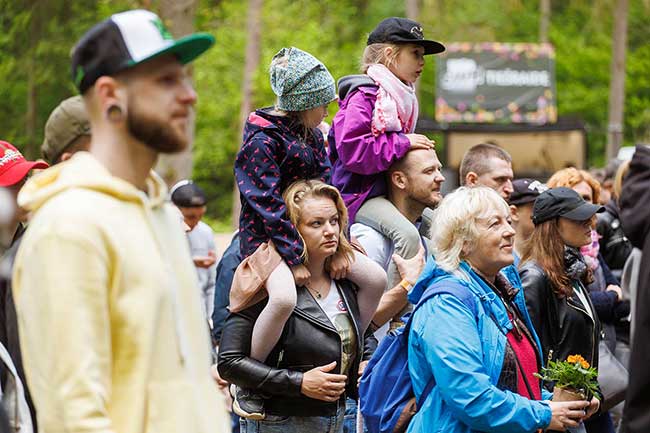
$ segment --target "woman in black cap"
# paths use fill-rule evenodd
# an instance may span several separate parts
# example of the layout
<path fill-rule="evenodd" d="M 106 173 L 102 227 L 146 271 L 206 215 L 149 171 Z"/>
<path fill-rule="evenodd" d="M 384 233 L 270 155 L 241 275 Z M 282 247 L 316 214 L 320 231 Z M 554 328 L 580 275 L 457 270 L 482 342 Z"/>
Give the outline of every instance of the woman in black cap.
<path fill-rule="evenodd" d="M 533 221 L 535 228 L 528 242 L 524 245 L 520 273 L 530 317 L 540 339 L 545 359 L 564 361 L 570 355 L 579 354 L 592 366 L 597 368 L 600 324 L 586 288 L 593 277 L 580 252 L 580 247 L 591 242 L 591 228 L 595 221 L 595 214 L 604 210 L 604 208 L 585 201 L 571 188 L 560 187 L 547 190 L 536 199 L 533 209 Z M 594 397 L 588 410 L 588 415 L 595 413 L 600 405 L 598 398 Z"/>

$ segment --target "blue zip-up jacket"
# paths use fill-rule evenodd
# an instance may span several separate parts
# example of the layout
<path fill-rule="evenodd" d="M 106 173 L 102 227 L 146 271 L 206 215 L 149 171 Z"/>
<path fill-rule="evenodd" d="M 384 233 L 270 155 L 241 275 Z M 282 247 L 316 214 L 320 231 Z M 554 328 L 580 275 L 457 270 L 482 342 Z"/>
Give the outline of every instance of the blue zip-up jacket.
<path fill-rule="evenodd" d="M 492 432 L 509 433 L 534 432 L 549 425 L 551 420 L 551 410 L 547 402 L 530 400 L 513 392 L 497 389 L 497 384 L 501 373 L 507 340 L 505 333 L 513 329 L 505 308 L 491 288 L 463 261 L 457 271 L 451 274 L 440 269 L 431 256 L 409 298 L 411 303 L 417 303 L 425 290 L 432 285 L 454 283 L 466 286 L 476 305 L 476 315 L 471 311 L 466 302 L 451 294 L 440 294 L 425 302 L 415 313 L 409 338 L 409 369 L 415 394 L 419 398 L 435 371 L 436 384 L 409 425 L 408 433 L 461 433 Z M 510 266 L 501 271 L 515 287 L 520 289 L 515 301 L 539 349 L 539 342 L 527 312 L 519 278 L 514 267 Z M 550 399 L 550 394 L 542 389 L 542 397 Z"/>

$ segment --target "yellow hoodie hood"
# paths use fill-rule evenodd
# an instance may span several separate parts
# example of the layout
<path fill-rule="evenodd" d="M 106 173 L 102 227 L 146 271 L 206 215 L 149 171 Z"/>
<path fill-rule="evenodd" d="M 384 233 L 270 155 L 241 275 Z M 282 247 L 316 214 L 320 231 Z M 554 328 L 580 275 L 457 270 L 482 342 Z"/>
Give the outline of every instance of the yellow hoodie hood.
<path fill-rule="evenodd" d="M 30 178 L 19 193 L 18 200 L 19 205 L 30 212 L 36 211 L 55 195 L 72 188 L 82 188 L 96 191 L 113 196 L 124 201 L 137 202 L 152 207 L 161 206 L 165 201 L 167 193 L 167 187 L 159 176 L 152 170 L 146 181 L 147 187 L 146 194 L 127 181 L 112 176 L 105 167 L 88 152 L 78 152 L 69 160 L 51 167 Z"/>

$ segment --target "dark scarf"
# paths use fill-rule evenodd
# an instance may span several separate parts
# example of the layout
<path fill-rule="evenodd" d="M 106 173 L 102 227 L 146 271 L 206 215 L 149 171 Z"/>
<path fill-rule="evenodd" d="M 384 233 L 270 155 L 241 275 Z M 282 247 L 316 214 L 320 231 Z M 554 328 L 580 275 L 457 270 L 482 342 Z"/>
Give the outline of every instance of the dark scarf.
<path fill-rule="evenodd" d="M 503 302 L 513 326 L 512 332 L 519 338 L 527 338 L 534 350 L 536 350 L 536 346 L 535 341 L 527 327 L 522 315 L 518 308 L 514 302 L 515 296 L 519 293 L 519 289 L 513 286 L 507 278 L 502 273 L 497 273 L 494 284 L 482 279 L 490 286 Z M 517 378 L 520 373 L 518 369 L 516 355 L 509 342 L 506 342 L 505 350 L 502 368 L 497 384 L 497 388 L 517 393 Z"/>
<path fill-rule="evenodd" d="M 564 257 L 564 267 L 567 274 L 572 280 L 576 280 L 582 282 L 586 281 L 589 269 L 579 249 L 571 247 L 565 246 Z"/>
<path fill-rule="evenodd" d="M 497 291 L 501 298 L 508 303 L 512 303 L 515 297 L 518 293 L 519 289 L 514 287 L 510 282 L 504 275 L 499 272 L 496 276 L 494 285 L 491 285 L 494 290 Z"/>

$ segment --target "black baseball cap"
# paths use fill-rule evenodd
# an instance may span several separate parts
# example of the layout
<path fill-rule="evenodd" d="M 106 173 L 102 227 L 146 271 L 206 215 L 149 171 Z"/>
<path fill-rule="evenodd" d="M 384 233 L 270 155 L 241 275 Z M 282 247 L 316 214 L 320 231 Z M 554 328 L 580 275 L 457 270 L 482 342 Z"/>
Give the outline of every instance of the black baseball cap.
<path fill-rule="evenodd" d="M 510 196 L 508 204 L 518 206 L 530 203 L 533 203 L 540 194 L 548 189 L 546 185 L 536 180 L 528 178 L 523 178 L 521 179 L 517 179 L 512 182 L 513 187 L 513 191 Z"/>
<path fill-rule="evenodd" d="M 207 205 L 207 199 L 203 190 L 197 185 L 190 180 L 181 180 L 173 186 L 170 192 L 171 201 L 178 207 L 201 207 Z"/>
<path fill-rule="evenodd" d="M 79 41 L 72 50 L 72 79 L 82 95 L 100 76 L 111 76 L 119 72 L 164 54 L 174 54 L 182 64 L 189 63 L 213 45 L 215 40 L 212 35 L 205 33 L 196 33 L 175 40 L 156 14 L 145 10 L 132 10 L 116 14 L 92 27 Z"/>
<path fill-rule="evenodd" d="M 595 205 L 584 200 L 577 192 L 572 189 L 564 187 L 558 187 L 549 189 L 540 194 L 534 202 L 532 219 L 535 226 L 558 217 L 562 217 L 576 221 L 583 221 L 589 219 L 595 214 L 606 211 L 603 206 Z"/>
<path fill-rule="evenodd" d="M 409 19 L 397 17 L 383 19 L 370 34 L 367 40 L 367 45 L 378 43 L 411 43 L 424 47 L 424 55 L 439 53 L 445 51 L 445 47 L 441 43 L 431 40 L 425 40 L 423 34 L 422 26 L 418 23 Z"/>

